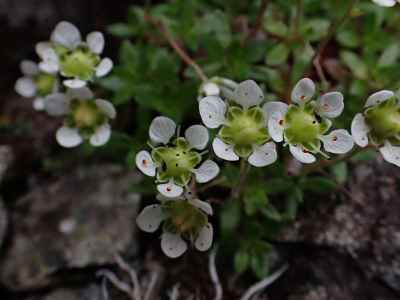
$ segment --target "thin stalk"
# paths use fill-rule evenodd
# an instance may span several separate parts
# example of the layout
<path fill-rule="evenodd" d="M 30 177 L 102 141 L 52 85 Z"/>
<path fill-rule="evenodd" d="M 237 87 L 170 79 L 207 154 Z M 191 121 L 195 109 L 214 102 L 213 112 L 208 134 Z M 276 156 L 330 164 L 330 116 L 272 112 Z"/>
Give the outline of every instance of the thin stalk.
<path fill-rule="evenodd" d="M 171 47 L 178 55 L 188 66 L 192 67 L 195 72 L 200 79 L 204 82 L 208 81 L 208 79 L 201 67 L 194 61 L 178 43 L 173 37 L 167 26 L 160 21 L 156 20 L 149 15 L 145 15 L 145 20 L 157 28 L 167 41 Z"/>
<path fill-rule="evenodd" d="M 248 164 L 246 160 L 242 158 L 240 162 L 240 169 L 239 178 L 237 186 L 232 189 L 231 198 L 231 199 L 235 200 L 240 199 L 241 195 L 242 195 L 243 189 L 247 179 L 250 168 L 251 167 L 250 164 Z"/>
<path fill-rule="evenodd" d="M 263 22 L 263 19 L 268 6 L 269 0 L 263 0 L 260 7 L 256 20 L 255 26 L 253 28 L 249 33 L 246 38 L 245 41 L 246 42 L 255 37 L 260 30 L 262 26 Z"/>

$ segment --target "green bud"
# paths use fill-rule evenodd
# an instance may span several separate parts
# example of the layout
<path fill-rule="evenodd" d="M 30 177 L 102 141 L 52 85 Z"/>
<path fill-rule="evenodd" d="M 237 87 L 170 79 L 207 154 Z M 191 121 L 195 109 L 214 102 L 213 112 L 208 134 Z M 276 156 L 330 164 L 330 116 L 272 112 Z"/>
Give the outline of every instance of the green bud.
<path fill-rule="evenodd" d="M 80 132 L 83 136 L 90 136 L 95 132 L 96 128 L 103 124 L 107 121 L 107 117 L 98 107 L 94 101 L 87 100 L 81 100 L 73 99 L 71 105 L 71 111 L 67 117 L 66 122 L 68 126 L 78 128 Z"/>
<path fill-rule="evenodd" d="M 152 157 L 155 162 L 160 166 L 162 170 L 159 174 L 159 181 L 166 181 L 172 178 L 176 184 L 183 186 L 189 183 L 191 176 L 192 170 L 201 162 L 201 158 L 200 154 L 194 151 L 190 150 L 189 146 L 187 142 L 184 138 L 179 138 L 174 142 L 175 146 L 171 146 L 167 147 L 165 146 L 154 148 L 152 152 Z"/>
<path fill-rule="evenodd" d="M 58 50 L 58 53 L 62 53 L 60 56 L 60 68 L 64 76 L 69 77 L 74 77 L 78 78 L 82 80 L 88 80 L 92 79 L 95 73 L 96 66 L 99 64 L 100 60 L 99 56 L 95 54 L 85 47 L 80 47 L 72 51 L 64 51 Z"/>
<path fill-rule="evenodd" d="M 207 216 L 199 209 L 191 204 L 187 201 L 183 200 L 179 200 L 175 201 L 169 201 L 163 204 L 163 211 L 167 217 L 166 221 L 164 223 L 164 229 L 170 232 L 193 236 L 197 235 L 200 230 L 207 224 Z"/>
<path fill-rule="evenodd" d="M 388 139 L 392 141 L 396 144 L 398 144 L 398 136 L 400 133 L 400 109 L 397 102 L 396 98 L 393 98 L 386 101 L 366 110 L 365 114 L 365 118 L 366 122 L 371 129 L 370 135 L 372 142 L 379 145 Z"/>
<path fill-rule="evenodd" d="M 36 85 L 37 88 L 37 92 L 39 96 L 46 96 L 52 93 L 55 85 L 56 83 L 56 77 L 53 75 L 44 73 L 40 73 L 34 77 L 34 81 Z"/>
<path fill-rule="evenodd" d="M 237 106 L 233 106 L 228 109 L 226 124 L 220 129 L 219 135 L 224 142 L 229 144 L 234 145 L 235 153 L 242 157 L 247 157 L 252 151 L 253 145 L 261 145 L 269 140 L 269 135 L 265 124 L 265 120 L 263 112 L 260 107 L 255 107 L 248 109 L 243 109 Z"/>

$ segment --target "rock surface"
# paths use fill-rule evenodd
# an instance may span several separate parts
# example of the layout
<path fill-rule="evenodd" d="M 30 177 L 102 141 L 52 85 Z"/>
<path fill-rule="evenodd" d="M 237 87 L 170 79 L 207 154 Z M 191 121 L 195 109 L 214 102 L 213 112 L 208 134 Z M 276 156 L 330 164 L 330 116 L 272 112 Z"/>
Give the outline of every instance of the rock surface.
<path fill-rule="evenodd" d="M 281 241 L 292 242 L 304 242 L 308 244 L 320 246 L 328 246 L 340 252 L 350 255 L 367 276 L 379 279 L 396 291 L 400 293 L 400 208 L 399 187 L 400 169 L 380 160 L 372 163 L 358 165 L 353 171 L 353 175 L 348 186 L 350 197 L 345 197 L 344 201 L 338 205 L 326 199 L 321 199 L 321 204 L 319 208 L 300 217 L 293 226 L 288 226 L 281 236 Z"/>
<path fill-rule="evenodd" d="M 48 285 L 52 280 L 52 274 L 60 270 L 112 263 L 114 252 L 130 251 L 134 252 L 136 248 L 135 241 L 136 230 L 135 219 L 139 204 L 139 196 L 129 192 L 130 185 L 139 180 L 140 176 L 134 172 L 127 172 L 116 166 L 110 165 L 100 165 L 87 168 L 82 168 L 70 174 L 65 175 L 54 183 L 44 183 L 19 200 L 10 218 L 10 222 L 13 229 L 12 239 L 0 266 L 0 274 L 2 283 L 12 290 L 34 289 Z"/>

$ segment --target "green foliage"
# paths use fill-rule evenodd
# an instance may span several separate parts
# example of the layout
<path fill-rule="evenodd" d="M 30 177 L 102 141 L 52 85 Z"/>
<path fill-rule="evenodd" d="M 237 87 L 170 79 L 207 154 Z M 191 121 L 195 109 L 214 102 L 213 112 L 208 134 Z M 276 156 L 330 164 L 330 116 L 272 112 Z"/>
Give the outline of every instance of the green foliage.
<path fill-rule="evenodd" d="M 123 107 L 134 106 L 136 110 L 133 136 L 125 163 L 132 168 L 135 164 L 135 154 L 141 149 L 139 145 L 146 140 L 148 125 L 153 115 L 169 116 L 179 123 L 198 122 L 198 89 L 201 82 L 192 67 L 188 66 L 171 47 L 159 25 L 165 26 L 173 39 L 202 69 L 209 78 L 216 76 L 229 78 L 238 82 L 250 78 L 256 80 L 263 88 L 268 101 L 284 100 L 290 102 L 290 92 L 297 80 L 306 76 L 320 80 L 317 88 L 320 94 L 336 89 L 344 93 L 346 108 L 344 114 L 334 122 L 338 125 L 348 128 L 355 113 L 359 112 L 369 94 L 380 89 L 397 89 L 400 85 L 400 46 L 398 29 L 400 22 L 399 11 L 379 8 L 370 1 L 361 1 L 350 11 L 345 22 L 337 25 L 347 12 L 350 1 L 321 1 L 315 0 L 293 1 L 282 0 L 270 1 L 264 15 L 259 16 L 261 1 L 207 0 L 176 0 L 143 8 L 135 6 L 129 9 L 126 22 L 119 22 L 108 27 L 109 32 L 122 40 L 117 64 L 112 75 L 100 81 L 101 85 L 111 93 L 114 103 Z M 270 256 L 275 250 L 270 241 L 276 237 L 282 227 L 294 220 L 302 208 L 302 204 L 310 199 L 320 199 L 323 194 L 336 190 L 338 186 L 346 183 L 354 163 L 371 159 L 376 155 L 375 151 L 366 150 L 355 155 L 350 162 L 341 162 L 329 167 L 330 176 L 302 175 L 286 176 L 284 163 L 278 163 L 261 170 L 252 169 L 238 199 L 232 199 L 232 189 L 236 189 L 243 171 L 234 163 L 221 164 L 220 180 L 215 185 L 216 195 L 212 188 L 200 192 L 201 196 L 221 198 L 218 207 L 219 229 L 222 244 L 230 245 L 236 241 L 229 251 L 236 271 L 240 274 L 250 270 L 260 279 L 269 272 Z M 133 186 L 132 190 L 150 195 L 155 193 L 147 183 Z M 316 55 L 320 55 L 320 63 L 326 83 L 313 64 Z M 251 33 L 260 18 L 259 32 Z M 286 148 L 279 156 L 286 157 Z M 325 48 L 320 53 L 321 43 Z"/>

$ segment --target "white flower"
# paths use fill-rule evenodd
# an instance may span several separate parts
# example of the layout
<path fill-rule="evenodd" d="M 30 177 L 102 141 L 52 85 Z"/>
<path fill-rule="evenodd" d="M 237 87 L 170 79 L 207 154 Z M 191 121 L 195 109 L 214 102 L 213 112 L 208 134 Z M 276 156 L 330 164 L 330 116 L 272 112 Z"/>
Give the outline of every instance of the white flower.
<path fill-rule="evenodd" d="M 68 79 L 63 81 L 64 85 L 70 88 L 80 88 L 85 86 L 88 81 L 92 80 L 96 77 L 102 77 L 108 74 L 111 70 L 113 66 L 111 59 L 107 58 L 100 59 L 100 56 L 103 51 L 105 42 L 103 34 L 96 31 L 88 34 L 84 42 L 79 31 L 73 24 L 65 21 L 58 23 L 51 35 L 51 42 L 40 42 L 36 47 L 36 52 L 42 60 L 39 66 L 42 71 L 53 74 L 59 72 Z"/>
<path fill-rule="evenodd" d="M 264 96 L 262 91 L 258 85 L 252 80 L 248 80 L 238 84 L 229 81 L 229 87 L 225 88 L 224 94 L 231 95 L 231 102 L 225 101 L 218 96 L 207 96 L 199 101 L 199 110 L 203 122 L 208 128 L 215 129 L 220 128 L 218 134 L 214 139 L 212 144 L 215 154 L 220 158 L 229 161 L 237 161 L 241 157 L 246 159 L 252 165 L 258 167 L 266 166 L 276 161 L 277 155 L 275 144 L 269 141 L 269 137 L 266 122 L 266 118 L 260 105 L 264 100 Z"/>
<path fill-rule="evenodd" d="M 186 130 L 184 137 L 173 138 L 176 133 L 177 129 L 175 122 L 168 118 L 160 116 L 155 118 L 152 122 L 149 129 L 149 138 L 156 147 L 152 150 L 151 154 L 144 150 L 139 152 L 136 157 L 136 165 L 146 176 L 156 177 L 158 182 L 157 189 L 161 194 L 171 198 L 181 196 L 185 187 L 189 182 L 193 176 L 197 182 L 204 183 L 213 179 L 219 174 L 219 167 L 213 160 L 207 160 L 202 163 L 201 155 L 198 151 L 204 150 L 208 144 L 209 138 L 208 130 L 203 125 L 193 125 Z"/>
<path fill-rule="evenodd" d="M 391 91 L 383 90 L 373 94 L 368 98 L 364 107 L 366 111 L 356 114 L 351 125 L 351 132 L 356 144 L 361 147 L 365 147 L 371 144 L 378 147 L 383 157 L 388 162 L 400 166 L 400 128 L 399 124 L 400 116 L 400 104 L 394 93 Z"/>
<path fill-rule="evenodd" d="M 385 7 L 392 7 L 396 5 L 396 3 L 400 3 L 400 0 L 372 0 L 372 1 L 378 5 Z"/>
<path fill-rule="evenodd" d="M 172 258 L 176 258 L 182 255 L 188 249 L 187 240 L 194 242 L 194 247 L 200 251 L 207 251 L 211 246 L 213 238 L 213 227 L 208 221 L 208 215 L 212 215 L 213 211 L 209 203 L 196 199 L 177 198 L 171 199 L 160 197 L 161 204 L 155 204 L 145 207 L 138 217 L 136 221 L 139 228 L 146 232 L 153 233 L 159 228 L 162 222 L 166 222 L 163 228 L 163 232 L 161 236 L 161 247 L 166 256 Z"/>
<path fill-rule="evenodd" d="M 29 60 L 25 60 L 21 62 L 20 67 L 23 76 L 16 81 L 15 86 L 15 91 L 22 96 L 28 98 L 34 98 L 33 106 L 37 110 L 43 110 L 45 104 L 44 98 L 49 94 L 57 92 L 58 88 L 58 81 L 56 76 L 49 74 L 43 73 L 35 62 Z"/>
<path fill-rule="evenodd" d="M 338 117 L 342 112 L 344 108 L 343 95 L 338 92 L 330 92 L 323 95 L 316 101 L 312 101 L 316 90 L 314 82 L 310 79 L 304 78 L 297 83 L 292 92 L 291 97 L 294 104 L 288 105 L 282 102 L 268 102 L 263 107 L 266 115 L 270 135 L 274 141 L 279 142 L 285 141 L 289 146 L 289 150 L 294 157 L 301 162 L 306 164 L 315 162 L 316 158 L 313 154 L 318 153 L 325 155 L 320 149 L 320 144 L 322 141 L 325 151 L 336 154 L 342 154 L 348 152 L 353 148 L 354 144 L 352 137 L 347 131 L 342 129 L 334 130 L 328 134 L 326 134 L 331 126 L 330 119 Z"/>
<path fill-rule="evenodd" d="M 101 146 L 108 142 L 111 135 L 111 128 L 109 124 L 110 120 L 115 118 L 116 114 L 115 108 L 109 101 L 101 99 L 93 99 L 93 94 L 87 87 L 77 89 L 69 89 L 66 94 L 59 93 L 48 96 L 45 100 L 46 101 L 45 108 L 50 115 L 58 116 L 65 115 L 64 125 L 56 131 L 56 139 L 61 146 L 69 148 L 80 145 L 84 140 L 88 140 L 92 146 Z"/>

